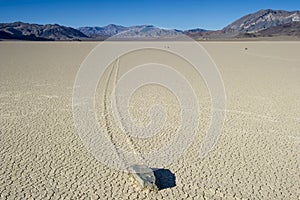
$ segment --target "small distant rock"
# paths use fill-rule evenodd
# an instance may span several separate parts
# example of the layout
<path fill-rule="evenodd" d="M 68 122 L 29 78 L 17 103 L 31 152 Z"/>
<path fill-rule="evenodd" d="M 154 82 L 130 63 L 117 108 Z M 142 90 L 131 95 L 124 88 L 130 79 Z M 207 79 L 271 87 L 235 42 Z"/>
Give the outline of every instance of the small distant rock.
<path fill-rule="evenodd" d="M 148 189 L 154 191 L 158 191 L 159 189 L 157 185 L 156 184 L 156 179 L 154 173 L 152 169 L 147 167 L 148 166 L 140 165 L 134 165 L 130 167 L 129 170 L 130 173 L 133 177 L 139 184 L 143 189 Z"/>

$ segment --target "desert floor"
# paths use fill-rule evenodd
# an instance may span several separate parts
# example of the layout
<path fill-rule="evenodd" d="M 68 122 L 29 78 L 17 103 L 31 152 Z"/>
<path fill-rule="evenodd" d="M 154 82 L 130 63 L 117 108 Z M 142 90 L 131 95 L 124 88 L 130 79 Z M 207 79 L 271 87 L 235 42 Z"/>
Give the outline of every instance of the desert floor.
<path fill-rule="evenodd" d="M 194 70 L 177 67 L 196 89 L 201 111 L 199 132 L 191 145 L 179 159 L 163 167 L 173 174 L 173 185 L 156 192 L 143 191 L 128 174 L 111 168 L 98 160 L 86 149 L 75 129 L 72 108 L 72 95 L 75 78 L 82 61 L 97 44 L 93 42 L 0 42 L 0 49 L 0 199 L 108 199 L 300 199 L 300 42 L 256 42 L 202 42 L 203 47 L 207 50 L 218 67 L 223 79 L 227 98 L 226 116 L 223 130 L 215 147 L 204 159 L 198 156 L 200 146 L 209 123 L 211 106 L 207 89 L 203 81 L 194 76 Z M 168 118 L 166 126 L 158 136 L 145 140 L 131 138 L 138 151 L 154 150 L 166 145 L 179 123 L 177 114 L 180 110 L 173 95 L 160 86 L 151 86 L 142 88 L 132 96 L 132 115 L 146 123 L 148 119 L 146 114 L 150 104 L 156 101 L 166 105 Z M 116 126 L 106 104 L 110 95 L 105 95 L 105 91 L 111 94 L 114 82 L 111 77 L 119 77 L 131 67 L 130 59 L 121 59 L 117 75 L 113 67 L 109 68 L 99 83 L 96 105 L 99 123 L 109 129 L 108 133 L 113 143 L 126 149 L 129 145 Z M 144 55 L 137 55 L 142 61 Z"/>

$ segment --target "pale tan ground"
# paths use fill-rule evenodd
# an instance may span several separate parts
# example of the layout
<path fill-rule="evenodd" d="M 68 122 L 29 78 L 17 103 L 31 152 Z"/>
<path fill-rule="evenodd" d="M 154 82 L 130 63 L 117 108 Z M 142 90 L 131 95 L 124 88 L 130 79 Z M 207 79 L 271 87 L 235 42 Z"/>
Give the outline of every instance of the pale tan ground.
<path fill-rule="evenodd" d="M 204 160 L 198 157 L 199 150 L 209 118 L 209 102 L 203 81 L 199 80 L 198 97 L 202 110 L 200 131 L 193 144 L 182 157 L 171 165 L 165 167 L 175 174 L 177 186 L 156 192 L 141 191 L 128 174 L 113 170 L 98 161 L 86 150 L 75 129 L 72 116 L 72 89 L 77 71 L 82 61 L 97 43 L 55 43 L 1 42 L 0 47 L 0 152 L 0 199 L 22 199 L 26 198 L 45 199 L 89 199 L 251 199 L 299 199 L 300 191 L 300 73 L 300 42 L 205 42 L 201 43 L 207 50 L 216 63 L 223 77 L 227 96 L 226 118 L 222 134 L 214 150 Z M 144 106 L 156 100 L 172 105 L 176 102 L 170 93 L 165 96 L 162 88 L 149 87 L 141 90 L 133 96 L 133 105 L 142 105 L 141 100 L 145 100 Z M 147 144 L 155 144 L 150 148 L 159 148 L 168 137 L 172 137 L 172 124 L 168 124 L 162 135 Z M 109 79 L 109 68 L 105 77 L 99 85 L 100 106 L 104 97 L 101 93 L 106 87 L 113 88 Z M 113 128 L 110 117 L 104 122 L 102 113 L 107 111 L 99 109 L 99 122 Z M 187 75 L 195 86 L 198 82 L 192 71 L 181 69 L 183 74 Z M 146 106 L 139 109 L 133 109 L 133 115 L 145 117 Z M 114 132 L 113 141 L 126 149 L 126 144 Z M 168 110 L 176 123 L 176 115 L 171 114 L 178 110 L 176 105 Z M 148 150 L 138 139 L 135 143 L 139 150 Z M 126 71 L 126 60 L 119 73 Z"/>

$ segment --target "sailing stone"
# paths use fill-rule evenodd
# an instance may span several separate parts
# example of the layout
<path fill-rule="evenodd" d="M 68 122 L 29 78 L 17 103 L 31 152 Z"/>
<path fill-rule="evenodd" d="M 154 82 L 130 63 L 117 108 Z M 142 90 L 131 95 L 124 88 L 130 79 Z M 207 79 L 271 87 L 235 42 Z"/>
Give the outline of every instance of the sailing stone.
<path fill-rule="evenodd" d="M 129 169 L 130 174 L 131 174 L 143 189 L 147 189 L 155 191 L 157 191 L 159 190 L 156 184 L 156 179 L 153 170 L 144 165 L 132 165 Z"/>

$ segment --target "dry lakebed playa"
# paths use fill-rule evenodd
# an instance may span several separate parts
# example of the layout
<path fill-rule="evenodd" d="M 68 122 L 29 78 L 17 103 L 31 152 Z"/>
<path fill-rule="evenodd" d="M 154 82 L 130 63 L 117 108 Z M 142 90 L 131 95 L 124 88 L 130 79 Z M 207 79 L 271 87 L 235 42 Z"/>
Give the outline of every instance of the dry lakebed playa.
<path fill-rule="evenodd" d="M 296 199 L 300 197 L 300 41 L 256 41 L 200 42 L 210 55 L 221 74 L 227 96 L 224 125 L 220 136 L 212 151 L 204 158 L 199 158 L 199 150 L 211 117 L 211 102 L 209 92 L 203 80 L 196 76 L 191 68 L 183 66 L 175 66 L 189 80 L 195 89 L 201 111 L 199 130 L 192 143 L 179 158 L 170 164 L 162 167 L 173 174 L 173 184 L 157 191 L 142 190 L 133 178 L 127 173 L 113 169 L 98 160 L 87 150 L 79 136 L 74 125 L 72 106 L 72 95 L 75 78 L 82 62 L 98 42 L 30 42 L 2 41 L 0 47 L 0 199 Z M 143 152 L 158 149 L 167 144 L 179 123 L 177 114 L 180 109 L 174 96 L 162 87 L 153 85 L 148 87 L 143 87 L 132 95 L 131 106 L 132 117 L 141 118 L 145 122 L 150 119 L 146 116 L 150 105 L 157 101 L 165 104 L 168 119 L 165 127 L 160 134 L 145 140 L 131 138 L 137 150 Z M 122 149 L 128 148 L 127 141 L 114 124 L 109 108 L 101 105 L 106 104 L 111 93 L 114 82 L 109 79 L 115 72 L 109 67 L 99 82 L 96 95 L 96 103 L 99 125 L 109 128 L 111 141 Z M 120 59 L 119 76 L 128 71 L 133 63 L 130 54 L 128 59 Z M 139 53 L 138 57 L 141 61 L 146 54 Z M 167 48 L 172 49 L 172 43 Z"/>

